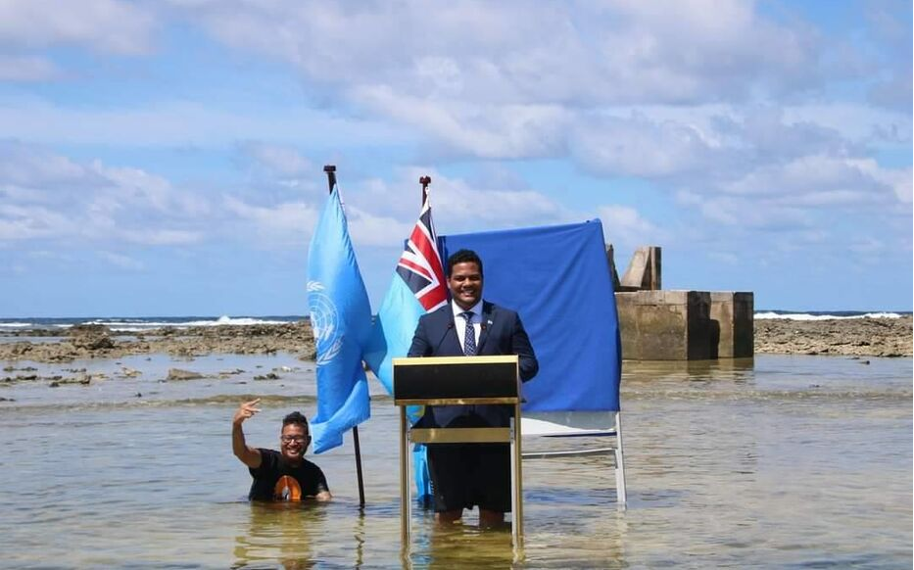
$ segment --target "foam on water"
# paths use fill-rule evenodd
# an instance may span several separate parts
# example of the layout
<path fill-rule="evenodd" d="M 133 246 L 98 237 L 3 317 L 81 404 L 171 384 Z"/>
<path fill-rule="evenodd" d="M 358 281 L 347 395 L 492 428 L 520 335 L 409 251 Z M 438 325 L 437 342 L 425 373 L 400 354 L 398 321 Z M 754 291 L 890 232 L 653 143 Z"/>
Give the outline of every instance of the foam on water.
<path fill-rule="evenodd" d="M 283 316 L 267 317 L 233 316 L 224 315 L 219 317 L 139 317 L 135 318 L 115 317 L 59 318 L 9 318 L 0 320 L 0 332 L 5 331 L 11 332 L 37 329 L 66 330 L 78 325 L 103 325 L 116 332 L 139 332 L 156 328 L 175 328 L 229 326 L 275 325 L 296 322 L 306 317 L 299 316 Z"/>
<path fill-rule="evenodd" d="M 217 317 L 194 316 L 180 317 L 97 317 L 75 318 L 5 318 L 0 321 L 0 332 L 20 332 L 36 329 L 45 329 L 65 331 L 74 326 L 84 324 L 103 325 L 115 332 L 127 333 L 144 331 L 159 328 L 173 328 L 180 329 L 192 327 L 239 326 L 274 325 L 298 322 L 307 316 L 232 316 L 224 315 Z M 804 321 L 813 321 L 835 319 L 843 320 L 865 318 L 876 318 L 897 319 L 911 314 L 907 312 L 876 311 L 870 312 L 855 311 L 805 312 L 793 312 L 774 310 L 757 311 L 754 316 L 755 320 L 778 319 Z"/>
<path fill-rule="evenodd" d="M 776 319 L 794 320 L 803 321 L 832 320 L 841 320 L 865 318 L 884 318 L 895 319 L 902 318 L 904 315 L 894 312 L 875 312 L 846 314 L 810 313 L 785 313 L 773 311 L 765 311 L 754 313 L 755 320 Z"/>

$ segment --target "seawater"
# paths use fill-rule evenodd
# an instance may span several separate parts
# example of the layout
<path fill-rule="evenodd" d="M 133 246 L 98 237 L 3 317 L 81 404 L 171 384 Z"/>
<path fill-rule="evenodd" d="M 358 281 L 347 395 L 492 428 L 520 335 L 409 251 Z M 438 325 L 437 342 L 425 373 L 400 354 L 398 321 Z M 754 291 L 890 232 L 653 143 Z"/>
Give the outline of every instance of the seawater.
<path fill-rule="evenodd" d="M 122 365 L 143 371 L 142 376 L 51 388 L 43 381 L 0 386 L 0 416 L 0 566 L 10 568 L 178 567 L 183 568 L 384 568 L 397 567 L 484 568 L 829 567 L 910 568 L 912 561 L 912 359 L 758 356 L 754 360 L 707 363 L 624 363 L 622 397 L 629 505 L 624 510 L 617 507 L 612 471 L 603 457 L 524 461 L 526 557 L 514 562 L 509 530 L 479 532 L 473 516 L 454 528 L 438 529 L 427 512 L 415 511 L 413 552 L 406 564 L 400 557 L 397 419 L 394 404 L 374 383 L 372 418 L 360 428 L 367 507 L 359 509 L 352 444 L 312 458 L 326 473 L 336 500 L 326 505 L 257 505 L 244 500 L 251 479 L 231 453 L 230 420 L 236 405 L 247 397 L 263 396 L 263 412 L 245 424 L 250 444 L 277 447 L 280 417 L 294 409 L 314 413 L 314 364 L 280 356 L 212 356 L 189 361 L 160 356 L 37 366 L 43 374 L 62 367 L 112 374 Z M 170 366 L 214 374 L 226 370 L 245 370 L 229 377 L 162 383 Z M 277 368 L 278 380 L 254 381 L 253 376 Z"/>
<path fill-rule="evenodd" d="M 143 317 L 0 317 L 0 334 L 26 334 L 33 329 L 39 329 L 55 331 L 64 336 L 72 326 L 89 324 L 106 326 L 115 333 L 136 333 L 158 328 L 174 328 L 228 326 L 270 325 L 293 323 L 309 318 L 301 315 L 263 316 L 224 316 Z M 755 320 L 774 319 L 807 320 L 872 318 L 900 318 L 904 316 L 911 315 L 911 311 L 788 311 L 763 309 L 754 313 Z"/>

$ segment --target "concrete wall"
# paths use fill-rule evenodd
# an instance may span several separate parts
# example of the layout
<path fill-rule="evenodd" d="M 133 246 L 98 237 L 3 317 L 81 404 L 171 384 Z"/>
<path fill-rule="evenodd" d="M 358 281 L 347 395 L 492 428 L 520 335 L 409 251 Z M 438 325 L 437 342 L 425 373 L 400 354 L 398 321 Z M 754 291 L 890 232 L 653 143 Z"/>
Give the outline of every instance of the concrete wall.
<path fill-rule="evenodd" d="M 710 337 L 710 318 L 711 294 L 707 292 L 689 291 L 639 291 L 616 293 L 622 341 L 622 354 L 624 359 L 639 360 L 698 360 L 711 358 Z"/>
<path fill-rule="evenodd" d="M 752 357 L 754 353 L 754 295 L 750 292 L 710 292 L 711 300 L 710 313 L 711 325 L 710 334 L 711 358 L 739 358 Z"/>
<path fill-rule="evenodd" d="M 742 292 L 653 291 L 616 292 L 616 297 L 621 333 L 623 358 L 630 360 L 700 360 L 724 358 L 752 358 L 754 351 L 754 293 Z"/>

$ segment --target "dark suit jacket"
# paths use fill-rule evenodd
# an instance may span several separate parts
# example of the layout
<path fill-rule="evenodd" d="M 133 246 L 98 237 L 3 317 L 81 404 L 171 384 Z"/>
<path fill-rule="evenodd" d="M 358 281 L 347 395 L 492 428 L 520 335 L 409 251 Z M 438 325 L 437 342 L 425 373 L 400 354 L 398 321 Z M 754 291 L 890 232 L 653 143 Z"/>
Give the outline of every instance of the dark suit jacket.
<path fill-rule="evenodd" d="M 477 344 L 477 356 L 518 354 L 520 379 L 526 381 L 534 377 L 538 370 L 538 363 L 527 334 L 517 312 L 483 301 L 482 327 Z M 408 357 L 439 356 L 460 356 L 464 355 L 455 327 L 453 311 L 450 303 L 431 313 L 421 316 L 408 353 Z M 446 427 L 459 418 L 482 419 L 483 424 L 493 427 L 508 427 L 514 406 L 494 405 L 478 405 L 474 406 L 428 406 L 424 415 L 417 425 L 423 427 Z"/>

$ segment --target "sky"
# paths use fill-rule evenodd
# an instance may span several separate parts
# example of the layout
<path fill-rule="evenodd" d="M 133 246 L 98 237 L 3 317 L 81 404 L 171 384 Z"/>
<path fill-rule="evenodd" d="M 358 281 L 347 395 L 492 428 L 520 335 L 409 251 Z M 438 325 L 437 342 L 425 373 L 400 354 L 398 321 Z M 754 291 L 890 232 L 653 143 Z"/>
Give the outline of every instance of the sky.
<path fill-rule="evenodd" d="M 335 164 L 362 275 L 376 311 L 420 206 L 419 176 L 429 175 L 436 230 L 444 234 L 600 220 L 622 273 L 638 245 L 661 246 L 663 288 L 754 292 L 756 310 L 907 310 L 912 308 L 912 9 L 910 1 L 788 1 L 676 0 L 442 2 L 262 0 L 0 0 L 0 317 L 306 315 L 307 252 L 313 228 L 328 195 L 323 165 Z"/>

